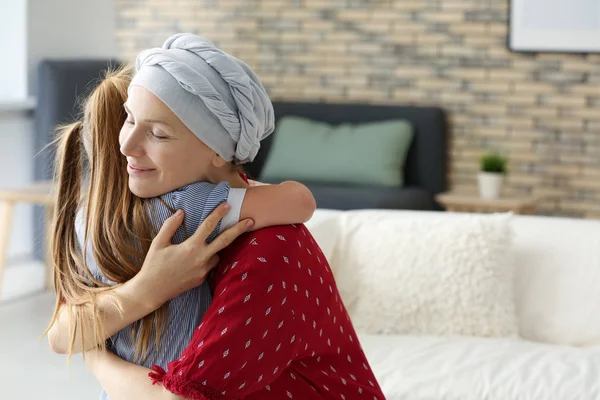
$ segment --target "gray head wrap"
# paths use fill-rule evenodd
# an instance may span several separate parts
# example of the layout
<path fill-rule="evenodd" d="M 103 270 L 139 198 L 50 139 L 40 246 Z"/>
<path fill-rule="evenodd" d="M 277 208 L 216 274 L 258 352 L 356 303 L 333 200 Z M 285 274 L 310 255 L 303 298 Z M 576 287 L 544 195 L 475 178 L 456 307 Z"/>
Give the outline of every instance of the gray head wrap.
<path fill-rule="evenodd" d="M 183 33 L 174 35 L 167 39 L 162 48 L 155 48 L 142 51 L 136 58 L 136 73 L 130 86 L 141 86 L 149 90 L 168 106 L 189 129 L 203 142 L 227 161 L 235 161 L 243 163 L 253 160 L 260 147 L 260 141 L 274 131 L 274 114 L 272 104 L 262 84 L 255 73 L 243 62 L 217 48 L 208 40 L 196 35 Z"/>

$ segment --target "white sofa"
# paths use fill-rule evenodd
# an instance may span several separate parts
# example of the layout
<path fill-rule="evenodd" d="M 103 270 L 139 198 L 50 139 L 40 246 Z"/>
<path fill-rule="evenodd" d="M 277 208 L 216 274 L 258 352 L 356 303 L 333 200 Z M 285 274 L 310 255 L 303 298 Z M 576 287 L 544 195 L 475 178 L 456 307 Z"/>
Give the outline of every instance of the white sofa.
<path fill-rule="evenodd" d="M 513 215 L 509 219 L 514 233 L 510 251 L 515 266 L 514 289 L 518 336 L 494 338 L 467 336 L 388 335 L 359 332 L 361 342 L 388 400 L 526 400 L 530 399 L 591 400 L 600 399 L 600 221 L 582 220 Z M 342 292 L 346 283 L 344 265 L 335 265 L 333 254 L 342 247 L 349 234 L 343 229 L 352 218 L 364 218 L 367 213 L 402 223 L 407 220 L 439 219 L 443 221 L 466 216 L 450 213 L 403 211 L 339 211 L 319 209 L 307 225 L 331 263 Z"/>

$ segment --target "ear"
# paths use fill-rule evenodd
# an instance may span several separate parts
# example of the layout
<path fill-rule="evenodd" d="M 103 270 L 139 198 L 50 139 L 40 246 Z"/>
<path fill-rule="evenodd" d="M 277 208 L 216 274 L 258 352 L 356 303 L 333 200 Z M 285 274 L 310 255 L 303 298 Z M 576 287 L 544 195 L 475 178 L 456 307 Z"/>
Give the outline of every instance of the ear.
<path fill-rule="evenodd" d="M 212 158 L 211 162 L 214 167 L 219 168 L 223 167 L 226 163 L 226 162 L 219 154 L 215 153 L 214 153 L 212 157 Z"/>

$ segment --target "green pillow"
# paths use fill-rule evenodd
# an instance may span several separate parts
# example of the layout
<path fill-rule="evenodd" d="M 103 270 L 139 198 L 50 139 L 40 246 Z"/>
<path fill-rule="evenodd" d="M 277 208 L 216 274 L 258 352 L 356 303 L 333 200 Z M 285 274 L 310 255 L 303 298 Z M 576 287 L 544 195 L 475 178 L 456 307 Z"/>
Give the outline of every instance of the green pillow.
<path fill-rule="evenodd" d="M 308 182 L 322 182 L 361 185 L 394 186 L 402 186 L 405 159 L 413 137 L 413 128 L 409 122 L 402 120 L 392 120 L 359 124 L 342 124 L 336 126 L 304 118 L 288 116 L 280 120 L 260 179 L 267 182 L 271 181 L 294 180 Z"/>

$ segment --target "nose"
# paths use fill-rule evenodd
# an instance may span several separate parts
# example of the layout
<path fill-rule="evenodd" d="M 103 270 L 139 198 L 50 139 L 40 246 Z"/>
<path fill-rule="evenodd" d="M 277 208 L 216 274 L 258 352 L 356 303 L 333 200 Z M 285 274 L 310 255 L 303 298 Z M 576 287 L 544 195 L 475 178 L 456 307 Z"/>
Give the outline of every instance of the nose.
<path fill-rule="evenodd" d="M 122 131 L 120 137 L 120 151 L 124 156 L 129 157 L 139 157 L 144 154 L 143 137 L 145 137 L 141 134 L 141 130 L 134 126 L 132 129 Z"/>

